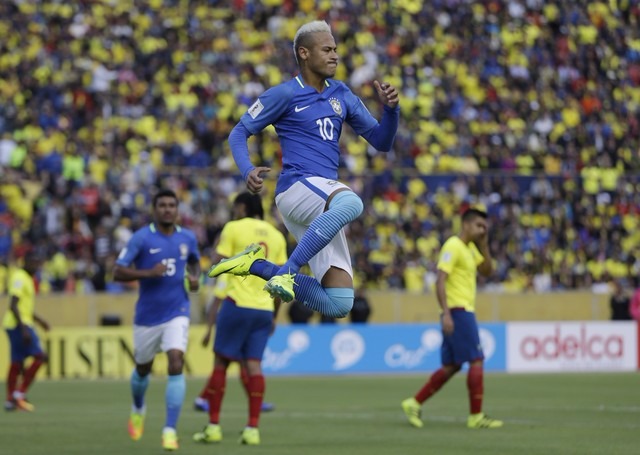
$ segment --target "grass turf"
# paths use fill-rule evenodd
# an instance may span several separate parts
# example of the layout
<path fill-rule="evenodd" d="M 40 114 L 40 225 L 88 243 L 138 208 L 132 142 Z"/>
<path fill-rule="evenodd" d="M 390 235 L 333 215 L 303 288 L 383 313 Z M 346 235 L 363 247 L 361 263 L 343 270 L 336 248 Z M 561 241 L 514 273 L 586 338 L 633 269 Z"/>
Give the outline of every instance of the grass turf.
<path fill-rule="evenodd" d="M 485 409 L 488 415 L 505 420 L 505 428 L 494 430 L 468 430 L 465 425 L 468 411 L 465 375 L 458 375 L 423 407 L 424 429 L 414 429 L 406 421 L 398 403 L 419 389 L 426 377 L 414 376 L 267 378 L 267 401 L 275 402 L 276 410 L 261 417 L 262 446 L 254 447 L 238 446 L 237 438 L 246 421 L 246 400 L 238 379 L 229 377 L 222 415 L 224 441 L 216 446 L 198 445 L 190 437 L 207 423 L 207 415 L 193 410 L 192 401 L 203 383 L 203 379 L 189 379 L 187 397 L 179 424 L 180 454 L 332 455 L 493 454 L 637 454 L 640 429 L 640 397 L 637 373 L 603 374 L 520 375 L 485 374 Z M 161 454 L 160 435 L 164 417 L 164 378 L 154 378 L 148 390 L 146 431 L 141 441 L 129 441 L 126 424 L 130 407 L 128 381 L 73 380 L 36 383 L 29 397 L 37 408 L 35 413 L 7 412 L 0 414 L 0 453 L 17 455 L 132 454 Z"/>

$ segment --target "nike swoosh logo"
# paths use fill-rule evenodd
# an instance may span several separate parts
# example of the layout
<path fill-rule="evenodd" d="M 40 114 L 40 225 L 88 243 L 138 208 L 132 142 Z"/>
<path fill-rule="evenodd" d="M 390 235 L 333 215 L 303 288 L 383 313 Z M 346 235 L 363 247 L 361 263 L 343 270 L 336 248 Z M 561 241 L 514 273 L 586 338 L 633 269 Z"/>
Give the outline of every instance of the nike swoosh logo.
<path fill-rule="evenodd" d="M 295 106 L 295 109 L 294 109 L 296 113 L 300 112 L 310 107 L 310 105 L 308 105 L 300 108 L 297 106 Z"/>
<path fill-rule="evenodd" d="M 155 254 L 160 252 L 161 250 L 161 248 L 153 248 L 149 250 L 150 255 L 151 254 Z"/>

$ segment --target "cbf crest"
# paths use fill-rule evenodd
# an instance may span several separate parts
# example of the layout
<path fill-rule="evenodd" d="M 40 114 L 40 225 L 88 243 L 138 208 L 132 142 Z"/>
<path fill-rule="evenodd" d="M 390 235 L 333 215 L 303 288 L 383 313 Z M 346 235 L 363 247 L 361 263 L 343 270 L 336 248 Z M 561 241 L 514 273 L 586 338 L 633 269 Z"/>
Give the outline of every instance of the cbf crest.
<path fill-rule="evenodd" d="M 330 98 L 329 101 L 330 104 L 336 114 L 341 117 L 343 112 L 343 110 L 339 99 L 335 98 Z"/>
<path fill-rule="evenodd" d="M 188 245 L 183 243 L 182 243 L 179 245 L 180 257 L 181 260 L 186 260 L 188 255 Z"/>

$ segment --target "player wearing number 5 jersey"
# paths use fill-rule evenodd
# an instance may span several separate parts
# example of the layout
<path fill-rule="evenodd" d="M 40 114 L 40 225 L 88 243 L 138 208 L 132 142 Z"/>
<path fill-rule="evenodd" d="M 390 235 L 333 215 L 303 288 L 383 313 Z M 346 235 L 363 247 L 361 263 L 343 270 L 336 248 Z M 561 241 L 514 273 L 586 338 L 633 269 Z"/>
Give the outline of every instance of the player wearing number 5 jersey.
<path fill-rule="evenodd" d="M 162 190 L 153 197 L 153 223 L 136 231 L 117 259 L 113 279 L 120 281 L 139 280 L 140 285 L 134 320 L 134 354 L 136 366 L 131 377 L 131 388 L 133 399 L 133 406 L 129 421 L 129 434 L 134 441 L 140 439 L 144 428 L 145 406 L 144 399 L 154 358 L 157 353 L 166 351 L 168 359 L 168 380 L 166 390 L 166 420 L 162 438 L 163 447 L 167 450 L 176 450 L 178 446 L 176 426 L 185 394 L 185 380 L 182 373 L 188 337 L 190 303 L 185 286 L 185 277 L 190 291 L 197 291 L 200 273 L 199 254 L 195 234 L 176 224 L 178 213 L 178 198 L 172 190 Z"/>
<path fill-rule="evenodd" d="M 255 167 L 250 160 L 246 139 L 273 124 L 281 143 L 283 168 L 276 185 L 276 203 L 286 226 L 299 243 L 288 260 L 281 268 L 265 260 L 259 248 L 249 248 L 238 255 L 213 266 L 208 275 L 215 276 L 224 273 L 257 275 L 268 281 L 264 288 L 273 296 L 290 302 L 294 297 L 309 307 L 328 316 L 345 317 L 352 308 L 354 298 L 351 259 L 343 227 L 361 215 L 363 208 L 362 200 L 347 186 L 337 181 L 340 151 L 339 140 L 345 122 L 379 151 L 389 151 L 393 144 L 399 121 L 398 93 L 395 87 L 377 81 L 373 83 L 384 110 L 380 123 L 372 116 L 359 98 L 343 83 L 334 79 L 338 62 L 336 44 L 328 24 L 321 20 L 302 25 L 294 37 L 293 51 L 301 72 L 296 77 L 264 92 L 242 117 L 230 134 L 229 142 L 234 158 L 251 192 L 260 192 L 263 184 L 262 175 L 271 169 L 264 167 Z M 298 270 L 308 262 L 315 278 L 299 275 Z"/>

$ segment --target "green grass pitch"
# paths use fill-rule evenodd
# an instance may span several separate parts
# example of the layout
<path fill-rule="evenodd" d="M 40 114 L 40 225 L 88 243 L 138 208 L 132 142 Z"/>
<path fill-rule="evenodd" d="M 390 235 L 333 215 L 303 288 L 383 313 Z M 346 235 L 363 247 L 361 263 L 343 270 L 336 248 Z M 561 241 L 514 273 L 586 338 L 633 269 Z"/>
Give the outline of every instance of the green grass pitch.
<path fill-rule="evenodd" d="M 193 411 L 192 403 L 205 379 L 188 380 L 187 398 L 178 427 L 181 446 L 177 453 L 190 454 L 320 455 L 503 454 L 637 454 L 640 441 L 640 386 L 637 373 L 595 374 L 485 375 L 485 412 L 497 418 L 504 419 L 505 427 L 495 430 L 469 430 L 465 427 L 468 405 L 464 374 L 456 377 L 423 407 L 424 428 L 416 429 L 408 425 L 398 404 L 417 390 L 426 377 L 418 376 L 267 378 L 267 401 L 275 402 L 276 410 L 261 417 L 262 446 L 254 447 L 238 446 L 237 438 L 246 421 L 246 400 L 237 378 L 229 378 L 222 416 L 224 440 L 216 446 L 198 445 L 190 437 L 207 422 L 207 415 Z M 0 416 L 0 453 L 16 455 L 81 455 L 161 454 L 160 435 L 164 417 L 164 378 L 154 378 L 148 391 L 146 432 L 141 441 L 131 442 L 125 428 L 130 407 L 128 381 L 95 381 L 73 380 L 36 383 L 29 397 L 37 408 L 35 413 L 3 412 Z"/>

